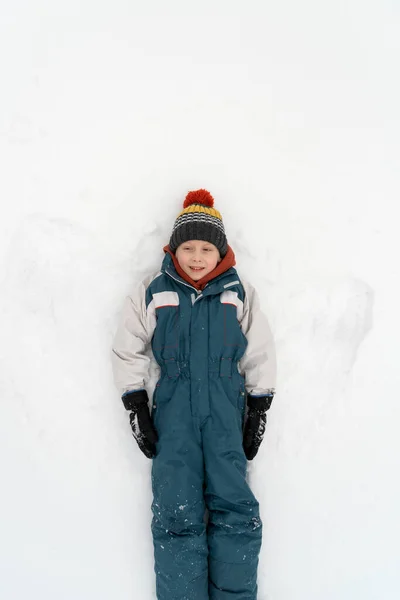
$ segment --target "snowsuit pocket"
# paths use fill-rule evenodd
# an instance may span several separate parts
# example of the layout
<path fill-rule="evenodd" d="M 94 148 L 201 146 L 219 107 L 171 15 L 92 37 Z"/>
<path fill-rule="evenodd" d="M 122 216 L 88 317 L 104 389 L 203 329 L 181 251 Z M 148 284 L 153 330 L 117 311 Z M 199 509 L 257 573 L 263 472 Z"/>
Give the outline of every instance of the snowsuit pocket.
<path fill-rule="evenodd" d="M 152 342 L 152 348 L 158 363 L 163 359 L 168 359 L 176 356 L 179 347 L 180 319 L 180 305 L 178 292 L 166 291 L 153 294 L 153 298 L 155 305 L 157 322 Z"/>
<path fill-rule="evenodd" d="M 220 379 L 225 395 L 237 412 L 238 422 L 242 427 L 244 418 L 246 402 L 246 395 L 244 381 L 242 376 L 237 376 L 235 377 L 227 378 L 221 377 Z"/>

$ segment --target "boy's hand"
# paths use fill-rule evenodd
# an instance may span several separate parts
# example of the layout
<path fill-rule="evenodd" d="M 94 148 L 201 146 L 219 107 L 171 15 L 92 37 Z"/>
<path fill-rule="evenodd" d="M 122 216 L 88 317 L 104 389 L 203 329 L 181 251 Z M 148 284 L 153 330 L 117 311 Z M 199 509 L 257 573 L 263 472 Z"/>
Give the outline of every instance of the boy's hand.
<path fill-rule="evenodd" d="M 257 397 L 248 396 L 247 400 L 248 410 L 246 423 L 244 428 L 243 441 L 243 446 L 245 454 L 248 460 L 253 460 L 257 453 L 263 439 L 265 431 L 267 418 L 266 417 L 266 413 L 270 406 L 274 395 L 267 395 L 269 396 Z"/>
<path fill-rule="evenodd" d="M 130 422 L 133 435 L 141 451 L 149 458 L 153 458 L 156 453 L 156 448 L 155 444 L 158 439 L 157 433 L 154 427 L 149 410 L 147 392 L 143 389 L 125 394 L 122 398 L 125 408 L 130 411 Z"/>

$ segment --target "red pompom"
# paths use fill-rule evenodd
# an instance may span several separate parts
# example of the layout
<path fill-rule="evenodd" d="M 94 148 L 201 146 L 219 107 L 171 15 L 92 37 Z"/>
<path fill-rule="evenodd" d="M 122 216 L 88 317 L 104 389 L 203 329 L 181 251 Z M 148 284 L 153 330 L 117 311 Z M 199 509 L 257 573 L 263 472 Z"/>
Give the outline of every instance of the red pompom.
<path fill-rule="evenodd" d="M 196 204 L 200 204 L 212 207 L 214 206 L 214 199 L 211 194 L 206 189 L 200 189 L 195 191 L 190 191 L 187 195 L 184 202 L 183 207 L 186 208 L 191 205 Z"/>

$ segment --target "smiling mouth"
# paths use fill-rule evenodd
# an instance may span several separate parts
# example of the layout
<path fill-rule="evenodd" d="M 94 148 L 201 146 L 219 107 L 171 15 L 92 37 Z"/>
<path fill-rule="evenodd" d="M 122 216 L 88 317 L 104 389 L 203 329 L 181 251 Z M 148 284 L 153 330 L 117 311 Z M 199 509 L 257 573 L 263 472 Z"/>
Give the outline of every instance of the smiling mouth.
<path fill-rule="evenodd" d="M 204 269 L 204 267 L 190 267 L 190 269 L 196 271 L 200 271 Z"/>

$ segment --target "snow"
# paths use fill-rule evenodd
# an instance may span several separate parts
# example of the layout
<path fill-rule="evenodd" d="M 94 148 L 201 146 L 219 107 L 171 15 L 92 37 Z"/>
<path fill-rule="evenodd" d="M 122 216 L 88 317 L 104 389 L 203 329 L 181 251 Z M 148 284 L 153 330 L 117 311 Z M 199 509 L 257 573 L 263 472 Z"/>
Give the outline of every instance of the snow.
<path fill-rule="evenodd" d="M 0 105 L 0 282 L 0 469 L 0 596 L 9 600 L 155 599 L 151 533 L 150 461 L 140 453 L 130 431 L 129 420 L 111 380 L 110 347 L 124 298 L 136 280 L 158 270 L 172 226 L 187 190 L 203 187 L 211 191 L 221 212 L 240 275 L 256 286 L 276 340 L 279 372 L 277 394 L 269 414 L 265 441 L 248 474 L 261 505 L 264 533 L 259 575 L 259 600 L 397 600 L 400 594 L 398 539 L 400 534 L 399 349 L 398 207 L 400 139 L 398 61 L 400 47 L 399 8 L 392 2 L 363 3 L 359 0 L 331 4 L 314 2 L 192 3 L 68 2 L 15 0 L 0 7 L 0 59 L 2 78 Z"/>

